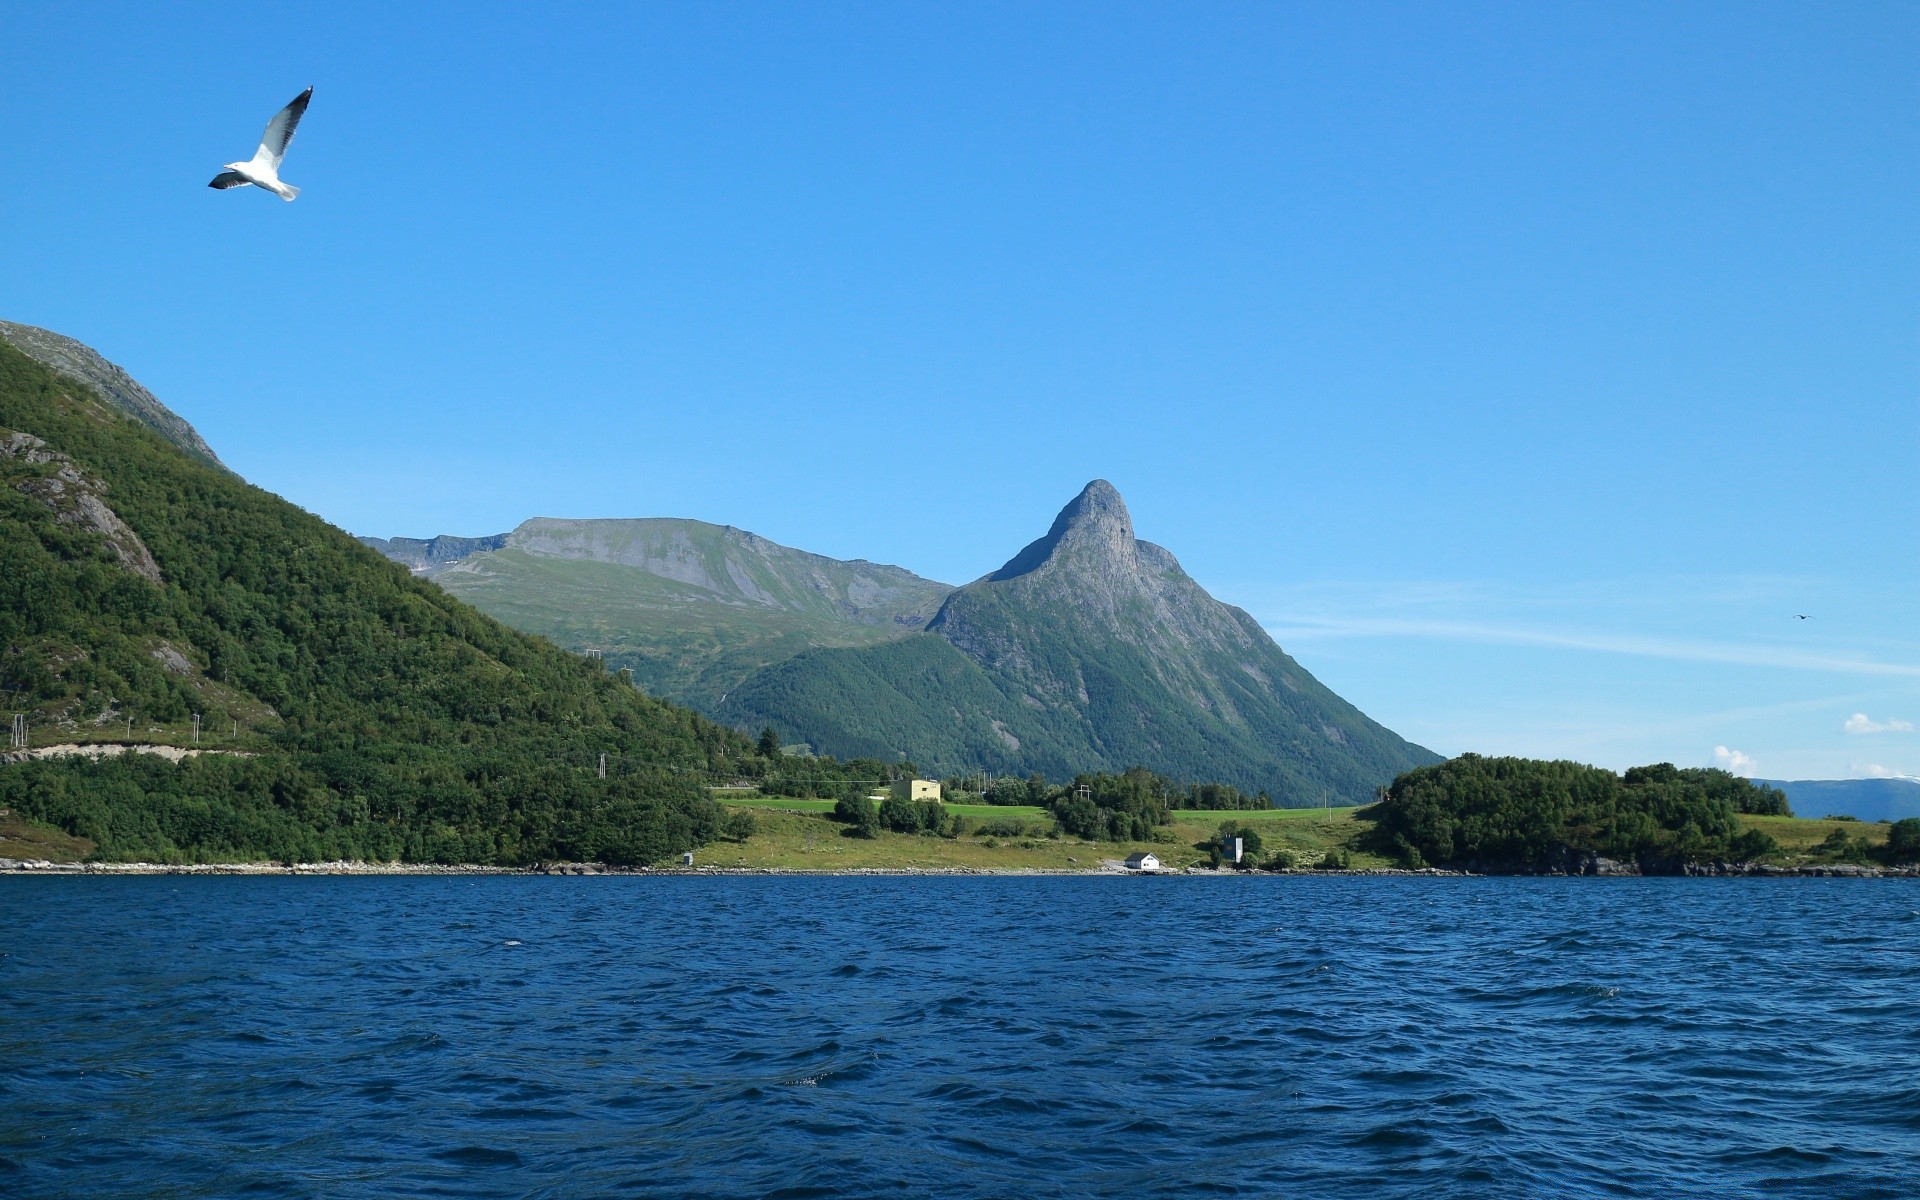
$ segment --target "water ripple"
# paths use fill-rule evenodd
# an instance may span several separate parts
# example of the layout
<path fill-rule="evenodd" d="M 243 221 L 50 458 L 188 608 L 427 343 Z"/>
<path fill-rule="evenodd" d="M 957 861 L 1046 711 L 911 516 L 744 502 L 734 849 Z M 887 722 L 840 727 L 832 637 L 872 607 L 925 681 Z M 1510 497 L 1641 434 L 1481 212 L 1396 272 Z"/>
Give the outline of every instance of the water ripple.
<path fill-rule="evenodd" d="M 1910 884 L 1883 881 L 1296 879 L 1126 881 L 1078 878 L 27 878 L 0 878 L 0 1188 L 8 1196 L 1117 1196 L 1233 1195 L 1420 1196 L 1910 1195 L 1920 1167 L 1920 908 Z"/>

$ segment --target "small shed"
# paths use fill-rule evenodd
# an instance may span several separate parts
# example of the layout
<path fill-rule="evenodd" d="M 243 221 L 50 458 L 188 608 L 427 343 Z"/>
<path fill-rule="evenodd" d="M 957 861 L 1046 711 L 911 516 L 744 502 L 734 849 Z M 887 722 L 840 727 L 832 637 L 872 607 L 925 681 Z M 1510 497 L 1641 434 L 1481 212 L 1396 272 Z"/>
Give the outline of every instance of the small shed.
<path fill-rule="evenodd" d="M 893 782 L 891 790 L 895 798 L 916 802 L 927 801 L 938 801 L 942 799 L 941 785 L 938 781 L 918 779 L 898 779 Z"/>
<path fill-rule="evenodd" d="M 1222 862 L 1229 864 L 1238 865 L 1243 861 L 1244 849 L 1244 843 L 1243 838 L 1236 836 L 1222 836 L 1220 840 L 1220 852 L 1219 856 Z"/>
<path fill-rule="evenodd" d="M 682 866 L 692 866 L 694 862 L 694 857 L 693 852 L 689 851 L 682 854 Z"/>
<path fill-rule="evenodd" d="M 1128 870 L 1153 871 L 1160 869 L 1160 860 L 1151 852 L 1142 851 L 1129 856 L 1124 862 Z"/>

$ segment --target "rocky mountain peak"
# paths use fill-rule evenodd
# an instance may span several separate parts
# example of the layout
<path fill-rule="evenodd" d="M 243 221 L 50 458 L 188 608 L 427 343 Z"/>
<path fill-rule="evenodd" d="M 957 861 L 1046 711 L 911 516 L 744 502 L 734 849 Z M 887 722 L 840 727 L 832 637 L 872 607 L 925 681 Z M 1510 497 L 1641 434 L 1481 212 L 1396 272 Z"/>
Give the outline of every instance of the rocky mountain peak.
<path fill-rule="evenodd" d="M 986 577 L 991 581 L 1002 581 L 1026 575 L 1056 561 L 1067 558 L 1092 560 L 1108 566 L 1135 567 L 1138 563 L 1138 548 L 1130 516 L 1118 489 L 1102 478 L 1089 482 L 1081 492 L 1060 511 L 1047 534 L 1024 548 L 997 571 Z"/>

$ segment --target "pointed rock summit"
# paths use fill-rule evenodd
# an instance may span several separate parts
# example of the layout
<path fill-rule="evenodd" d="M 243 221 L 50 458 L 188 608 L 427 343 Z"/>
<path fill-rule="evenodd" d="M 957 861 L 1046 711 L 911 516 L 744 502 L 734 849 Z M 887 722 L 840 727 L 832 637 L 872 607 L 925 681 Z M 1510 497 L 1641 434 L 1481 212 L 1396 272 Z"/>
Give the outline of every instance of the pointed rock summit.
<path fill-rule="evenodd" d="M 986 579 L 1001 582 L 1040 570 L 1060 559 L 1069 558 L 1131 565 L 1138 559 L 1131 517 L 1118 490 L 1106 480 L 1096 479 L 1088 484 L 1058 515 L 1048 533 L 1030 544 Z"/>
<path fill-rule="evenodd" d="M 1095 479 L 1061 511 L 1049 530 L 999 569 L 949 594 L 923 636 L 868 649 L 815 651 L 766 669 L 733 694 L 722 716 L 737 722 L 768 721 L 830 753 L 894 759 L 903 753 L 938 771 L 1043 772 L 1056 779 L 1084 770 L 1144 765 L 1180 780 L 1225 782 L 1270 793 L 1282 805 L 1369 801 L 1375 788 L 1436 756 L 1383 728 L 1319 683 L 1279 648 L 1250 614 L 1216 600 L 1186 574 L 1170 551 L 1136 538 L 1126 504 L 1111 483 Z"/>

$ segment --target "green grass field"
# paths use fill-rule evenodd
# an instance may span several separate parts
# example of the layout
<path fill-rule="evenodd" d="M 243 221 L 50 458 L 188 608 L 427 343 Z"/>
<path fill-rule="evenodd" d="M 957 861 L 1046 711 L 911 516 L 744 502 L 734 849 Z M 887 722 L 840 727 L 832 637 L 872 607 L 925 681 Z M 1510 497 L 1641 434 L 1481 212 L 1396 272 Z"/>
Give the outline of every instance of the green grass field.
<path fill-rule="evenodd" d="M 696 854 L 696 861 L 707 865 L 796 869 L 926 869 L 931 868 L 1096 870 L 1102 860 L 1121 859 L 1138 850 L 1151 849 L 1170 869 L 1202 864 L 1223 820 L 1253 826 L 1262 836 L 1261 860 L 1284 847 L 1303 865 L 1317 862 L 1329 851 L 1344 851 L 1355 868 L 1391 866 L 1393 862 L 1358 847 L 1371 827 L 1355 807 L 1237 811 L 1174 811 L 1166 840 L 1147 843 L 1096 843 L 1044 836 L 1052 823 L 1041 808 L 1023 806 L 947 805 L 977 830 L 981 822 L 1023 820 L 1030 836 L 983 838 L 972 832 L 955 839 L 886 833 L 871 841 L 843 836 L 843 826 L 829 818 L 834 801 L 716 793 L 726 807 L 752 810 L 759 819 L 759 832 L 744 845 L 722 841 Z M 1888 825 L 1785 817 L 1741 816 L 1744 825 L 1765 830 L 1777 840 L 1787 863 L 1803 862 L 1835 828 L 1884 845 Z"/>
<path fill-rule="evenodd" d="M 1263 860 L 1283 846 L 1301 861 L 1317 861 L 1329 850 L 1346 850 L 1354 866 L 1383 866 L 1387 861 L 1353 847 L 1369 825 L 1354 818 L 1355 809 L 1268 810 L 1245 812 L 1178 811 L 1161 841 L 1117 843 L 1046 837 L 1053 823 L 1041 808 L 1025 806 L 948 805 L 948 810 L 967 819 L 973 830 L 956 838 L 885 833 L 871 840 L 844 836 L 844 826 L 830 819 L 833 801 L 738 795 L 722 791 L 716 794 L 727 807 L 755 812 L 759 831 L 745 843 L 717 842 L 696 853 L 696 863 L 726 867 L 826 870 L 960 868 L 1002 870 L 1095 870 L 1103 860 L 1122 859 L 1138 850 L 1152 850 L 1169 869 L 1203 864 L 1222 820 L 1244 821 L 1260 829 Z M 976 831 L 983 822 L 1022 821 L 1030 831 L 1023 837 L 980 837 Z"/>
<path fill-rule="evenodd" d="M 1762 830 L 1775 838 L 1790 861 L 1808 854 L 1835 830 L 1844 830 L 1850 838 L 1858 840 L 1863 834 L 1873 846 L 1883 846 L 1887 841 L 1890 824 L 1882 822 L 1838 821 L 1821 818 L 1805 818 L 1743 815 L 1738 818 L 1743 826 Z"/>

